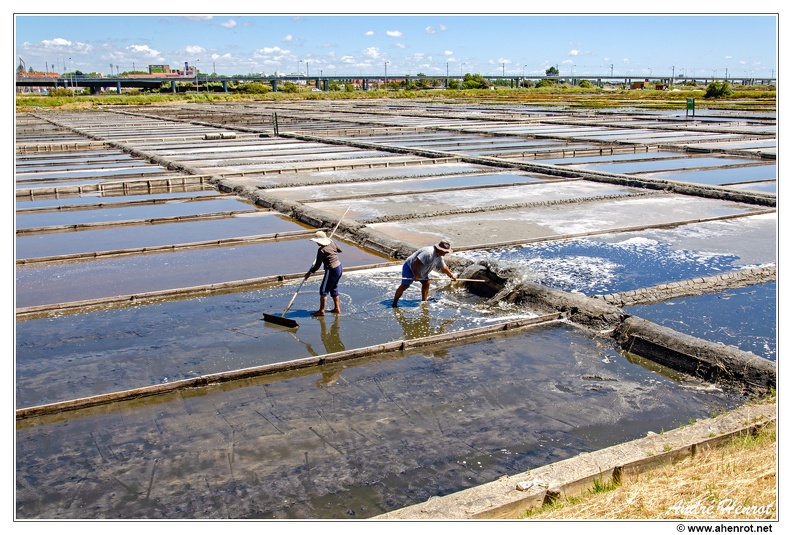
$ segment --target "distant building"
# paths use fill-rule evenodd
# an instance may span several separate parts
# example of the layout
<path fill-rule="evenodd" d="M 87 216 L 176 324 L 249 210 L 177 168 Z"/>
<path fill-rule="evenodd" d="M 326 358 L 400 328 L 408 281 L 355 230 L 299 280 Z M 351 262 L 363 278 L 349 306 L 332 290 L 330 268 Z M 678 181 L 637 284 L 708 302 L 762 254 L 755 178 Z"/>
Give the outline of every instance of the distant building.
<path fill-rule="evenodd" d="M 149 74 L 165 74 L 171 72 L 169 65 L 149 65 L 148 68 Z"/>

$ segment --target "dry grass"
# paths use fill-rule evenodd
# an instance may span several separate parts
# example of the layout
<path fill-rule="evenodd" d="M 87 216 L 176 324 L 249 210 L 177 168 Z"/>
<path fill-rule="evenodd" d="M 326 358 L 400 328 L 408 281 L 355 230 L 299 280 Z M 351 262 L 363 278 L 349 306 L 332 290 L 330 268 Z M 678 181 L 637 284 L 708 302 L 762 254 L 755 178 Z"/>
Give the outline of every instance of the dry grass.
<path fill-rule="evenodd" d="M 673 519 L 702 520 L 774 520 L 778 518 L 777 505 L 777 462 L 776 429 L 774 424 L 763 429 L 757 434 L 736 438 L 723 447 L 701 451 L 695 456 L 674 464 L 624 478 L 620 484 L 611 484 L 611 490 L 590 491 L 578 497 L 562 500 L 527 514 L 526 518 L 533 520 Z"/>

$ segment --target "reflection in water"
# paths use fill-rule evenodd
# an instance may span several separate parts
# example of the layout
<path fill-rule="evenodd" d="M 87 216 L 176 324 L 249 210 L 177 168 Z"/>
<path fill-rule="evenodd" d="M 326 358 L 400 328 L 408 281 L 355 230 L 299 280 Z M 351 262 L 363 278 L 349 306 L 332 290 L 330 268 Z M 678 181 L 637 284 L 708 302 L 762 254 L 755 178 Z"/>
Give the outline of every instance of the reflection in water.
<path fill-rule="evenodd" d="M 332 324 L 328 330 L 326 319 L 327 316 L 318 316 L 321 328 L 320 336 L 325 348 L 327 354 L 345 351 L 345 347 L 340 337 L 340 314 L 333 314 L 333 319 Z"/>
<path fill-rule="evenodd" d="M 436 327 L 432 327 L 430 312 L 430 308 L 427 302 L 422 302 L 417 308 L 405 310 L 401 308 L 392 308 L 395 317 L 402 329 L 405 340 L 416 339 L 432 335 L 445 333 L 447 327 L 455 323 L 455 318 L 445 319 L 440 320 Z M 418 311 L 416 316 L 415 314 L 416 309 Z"/>
<path fill-rule="evenodd" d="M 317 316 L 321 327 L 320 336 L 325 348 L 327 354 L 345 351 L 345 347 L 340 336 L 340 314 L 333 314 L 332 324 L 328 330 L 326 319 L 327 316 Z M 322 376 L 316 383 L 317 387 L 321 388 L 332 385 L 339 379 L 344 367 L 340 364 L 334 365 L 325 365 L 321 366 L 321 372 Z"/>
<path fill-rule="evenodd" d="M 409 340 L 428 336 L 431 330 L 429 310 L 425 302 L 416 308 L 420 311 L 418 316 L 407 316 L 401 308 L 392 308 L 396 319 L 401 327 L 404 334 L 404 339 Z"/>

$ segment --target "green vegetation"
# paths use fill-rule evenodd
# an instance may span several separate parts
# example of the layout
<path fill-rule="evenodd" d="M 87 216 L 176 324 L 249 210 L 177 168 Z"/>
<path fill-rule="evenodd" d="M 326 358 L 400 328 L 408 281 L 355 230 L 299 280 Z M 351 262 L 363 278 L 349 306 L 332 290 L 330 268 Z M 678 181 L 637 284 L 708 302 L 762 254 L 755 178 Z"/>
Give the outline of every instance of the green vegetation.
<path fill-rule="evenodd" d="M 705 93 L 704 98 L 722 98 L 731 96 L 733 93 L 732 89 L 730 85 L 727 81 L 718 82 L 713 80 L 708 86 Z"/>
<path fill-rule="evenodd" d="M 750 86 L 731 86 L 725 82 L 714 82 L 707 87 L 687 85 L 670 90 L 613 88 L 598 87 L 590 80 L 582 80 L 575 86 L 543 78 L 534 85 L 529 81 L 522 87 L 495 85 L 482 75 L 468 73 L 461 79 L 451 79 L 447 89 L 442 88 L 441 80 L 419 75 L 408 83 L 401 79 L 389 81 L 386 88 L 372 83 L 366 91 L 351 82 L 330 81 L 326 91 L 312 91 L 313 86 L 287 82 L 278 85 L 278 91 L 273 91 L 271 85 L 259 82 L 229 83 L 227 93 L 220 84 L 201 84 L 201 91 L 196 93 L 194 84 L 178 82 L 175 94 L 170 86 L 158 90 L 126 89 L 119 95 L 114 91 L 93 95 L 79 88 L 73 96 L 70 88 L 51 89 L 48 94 L 16 93 L 16 103 L 18 110 L 60 107 L 74 109 L 88 108 L 106 105 L 135 105 L 183 102 L 268 101 L 294 100 L 381 99 L 428 99 L 451 102 L 470 101 L 484 101 L 490 103 L 543 105 L 593 109 L 621 107 L 652 109 L 684 109 L 688 98 L 700 99 L 696 109 L 721 109 L 759 111 L 774 111 L 776 107 L 776 87 L 764 85 Z"/>

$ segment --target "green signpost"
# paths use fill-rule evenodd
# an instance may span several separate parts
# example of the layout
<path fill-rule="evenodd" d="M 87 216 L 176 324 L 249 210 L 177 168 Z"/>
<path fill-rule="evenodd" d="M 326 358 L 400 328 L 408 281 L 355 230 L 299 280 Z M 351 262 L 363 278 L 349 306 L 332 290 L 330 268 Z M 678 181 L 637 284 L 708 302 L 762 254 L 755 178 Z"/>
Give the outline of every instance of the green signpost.
<path fill-rule="evenodd" d="M 694 120 L 695 116 L 695 99 L 693 98 L 687 98 L 686 117 L 687 120 L 689 114 L 690 115 L 691 115 Z"/>

